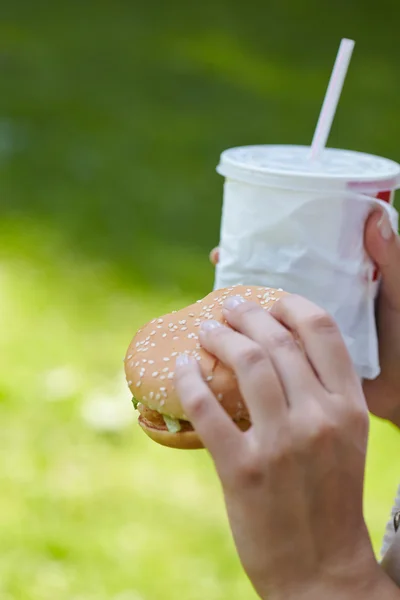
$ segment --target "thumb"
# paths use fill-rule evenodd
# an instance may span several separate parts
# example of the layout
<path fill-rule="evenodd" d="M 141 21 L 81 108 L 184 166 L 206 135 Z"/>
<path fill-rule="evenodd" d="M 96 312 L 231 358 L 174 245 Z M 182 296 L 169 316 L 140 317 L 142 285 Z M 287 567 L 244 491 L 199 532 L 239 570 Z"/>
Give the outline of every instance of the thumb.
<path fill-rule="evenodd" d="M 393 303 L 400 308 L 400 239 L 393 229 L 389 218 L 385 210 L 381 211 L 374 211 L 369 217 L 366 224 L 365 233 L 365 247 L 370 257 L 376 264 L 382 276 L 382 291 L 387 298 Z"/>
<path fill-rule="evenodd" d="M 209 256 L 210 262 L 211 262 L 213 266 L 216 266 L 218 264 L 219 260 L 219 247 L 215 247 L 210 253 Z"/>

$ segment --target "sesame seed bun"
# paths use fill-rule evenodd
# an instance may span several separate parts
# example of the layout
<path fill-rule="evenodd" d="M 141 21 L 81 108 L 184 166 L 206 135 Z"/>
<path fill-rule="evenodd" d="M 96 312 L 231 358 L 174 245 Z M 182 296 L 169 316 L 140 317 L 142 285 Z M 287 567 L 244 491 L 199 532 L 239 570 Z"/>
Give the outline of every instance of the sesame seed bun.
<path fill-rule="evenodd" d="M 233 372 L 200 346 L 198 332 L 202 321 L 213 319 L 226 324 L 222 311 L 223 302 L 230 296 L 240 295 L 246 299 L 257 303 L 267 311 L 286 292 L 264 287 L 239 285 L 214 291 L 196 303 L 182 309 L 153 320 L 140 329 L 132 340 L 125 357 L 125 372 L 129 387 L 138 405 L 140 426 L 151 439 L 165 446 L 188 449 L 202 448 L 203 445 L 187 419 L 174 386 L 174 373 L 176 357 L 185 352 L 197 360 L 204 379 L 217 399 L 232 419 L 241 429 L 246 430 L 250 425 L 249 414 L 241 395 Z M 179 422 L 180 431 L 174 432 L 169 430 L 164 420 L 164 416 Z"/>

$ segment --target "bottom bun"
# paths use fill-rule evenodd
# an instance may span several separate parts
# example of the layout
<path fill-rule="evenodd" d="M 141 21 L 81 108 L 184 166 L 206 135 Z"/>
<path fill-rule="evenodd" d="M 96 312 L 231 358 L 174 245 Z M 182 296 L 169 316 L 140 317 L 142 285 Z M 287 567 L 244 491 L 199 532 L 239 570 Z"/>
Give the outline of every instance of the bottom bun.
<path fill-rule="evenodd" d="M 144 420 L 139 417 L 138 423 L 142 429 L 152 440 L 161 445 L 177 449 L 203 449 L 204 445 L 201 440 L 196 431 L 192 430 L 174 433 L 169 432 L 167 429 L 162 429 L 151 426 L 148 421 L 144 422 Z M 242 421 L 235 423 L 243 432 L 250 428 L 251 424 L 248 420 L 242 420 Z"/>
<path fill-rule="evenodd" d="M 177 449 L 202 449 L 204 446 L 195 430 L 173 433 L 170 432 L 166 429 L 160 429 L 150 426 L 147 421 L 145 424 L 140 418 L 139 420 L 139 424 L 145 433 L 154 441 L 161 445 Z"/>

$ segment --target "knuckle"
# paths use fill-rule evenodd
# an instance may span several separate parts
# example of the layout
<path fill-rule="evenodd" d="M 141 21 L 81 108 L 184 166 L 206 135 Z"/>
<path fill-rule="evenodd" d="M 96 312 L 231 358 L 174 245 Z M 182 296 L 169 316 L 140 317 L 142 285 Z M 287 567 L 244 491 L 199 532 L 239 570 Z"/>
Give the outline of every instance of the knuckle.
<path fill-rule="evenodd" d="M 282 330 L 271 335 L 269 340 L 272 349 L 277 348 L 284 348 L 282 347 L 291 348 L 295 348 L 296 344 L 294 338 L 290 332 L 282 327 Z"/>
<path fill-rule="evenodd" d="M 206 414 L 208 407 L 208 398 L 206 393 L 200 392 L 196 392 L 190 397 L 186 399 L 185 405 L 186 411 L 190 414 L 193 419 L 198 419 L 202 417 Z"/>
<path fill-rule="evenodd" d="M 292 460 L 293 455 L 293 451 L 292 442 L 289 436 L 284 436 L 269 447 L 266 457 L 270 471 L 271 470 L 283 473 L 284 469 L 288 462 Z"/>
<path fill-rule="evenodd" d="M 367 409 L 361 406 L 355 406 L 347 410 L 346 421 L 348 426 L 356 431 L 365 431 L 369 429 L 369 415 Z"/>
<path fill-rule="evenodd" d="M 256 486 L 261 484 L 264 479 L 265 464 L 262 455 L 256 452 L 253 452 L 243 455 L 236 469 L 236 483 L 240 486 Z"/>
<path fill-rule="evenodd" d="M 312 446 L 317 448 L 323 446 L 332 442 L 336 437 L 338 432 L 338 428 L 336 424 L 329 419 L 325 417 L 321 417 L 313 423 L 310 427 L 308 434 L 308 438 Z"/>
<path fill-rule="evenodd" d="M 294 423 L 296 434 L 296 447 L 299 452 L 312 450 L 317 451 L 332 443 L 336 437 L 339 428 L 337 424 L 324 413 L 317 405 L 307 411 L 307 415 L 297 415 Z"/>
<path fill-rule="evenodd" d="M 257 315 L 264 314 L 262 310 L 255 302 L 249 301 L 245 301 L 237 306 L 234 310 L 235 314 L 235 319 L 237 323 L 243 325 L 250 320 L 253 321 L 254 318 L 257 318 Z"/>
<path fill-rule="evenodd" d="M 311 313 L 304 321 L 303 326 L 308 329 L 319 332 L 330 333 L 337 333 L 337 326 L 333 318 L 326 312 L 315 308 L 315 312 Z"/>
<path fill-rule="evenodd" d="M 260 365 L 264 363 L 266 356 L 263 350 L 258 344 L 252 344 L 242 350 L 239 354 L 239 361 L 241 365 L 248 369 L 251 369 Z"/>

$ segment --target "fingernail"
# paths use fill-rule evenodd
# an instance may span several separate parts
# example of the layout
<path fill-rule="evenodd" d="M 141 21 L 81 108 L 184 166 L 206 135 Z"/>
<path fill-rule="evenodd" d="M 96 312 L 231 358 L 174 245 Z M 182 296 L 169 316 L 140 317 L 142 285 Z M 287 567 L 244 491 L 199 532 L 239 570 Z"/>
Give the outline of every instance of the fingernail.
<path fill-rule="evenodd" d="M 179 354 L 176 359 L 176 365 L 177 367 L 181 367 L 189 365 L 191 362 L 190 358 L 187 354 L 183 353 L 181 354 Z"/>
<path fill-rule="evenodd" d="M 215 320 L 208 320 L 201 323 L 201 330 L 205 331 L 209 331 L 222 327 L 221 323 Z"/>
<path fill-rule="evenodd" d="M 383 212 L 379 221 L 378 222 L 378 227 L 381 235 L 384 240 L 388 241 L 392 237 L 393 231 L 390 221 L 386 213 L 387 212 Z"/>
<path fill-rule="evenodd" d="M 245 302 L 244 298 L 238 295 L 234 296 L 232 296 L 227 298 L 224 303 L 224 308 L 227 310 L 232 310 L 234 309 L 241 304 Z"/>

